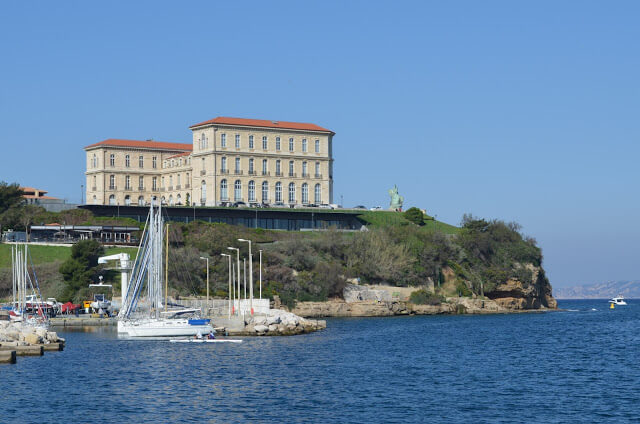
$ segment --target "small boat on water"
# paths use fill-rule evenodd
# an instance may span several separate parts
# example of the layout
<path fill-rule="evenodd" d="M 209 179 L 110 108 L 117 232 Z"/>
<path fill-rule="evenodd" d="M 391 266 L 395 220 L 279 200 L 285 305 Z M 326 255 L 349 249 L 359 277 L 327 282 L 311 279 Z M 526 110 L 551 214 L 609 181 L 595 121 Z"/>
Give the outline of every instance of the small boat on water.
<path fill-rule="evenodd" d="M 624 297 L 623 295 L 619 295 L 609 300 L 610 305 L 611 303 L 611 308 L 612 308 L 619 305 L 627 305 L 626 300 L 625 302 Z"/>

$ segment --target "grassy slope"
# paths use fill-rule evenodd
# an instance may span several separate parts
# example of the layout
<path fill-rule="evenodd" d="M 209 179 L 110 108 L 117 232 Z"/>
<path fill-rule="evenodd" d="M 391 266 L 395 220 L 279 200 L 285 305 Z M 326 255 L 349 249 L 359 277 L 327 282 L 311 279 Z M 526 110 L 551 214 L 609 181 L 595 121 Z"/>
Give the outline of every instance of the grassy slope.
<path fill-rule="evenodd" d="M 30 245 L 29 248 L 32 259 L 36 265 L 58 261 L 64 261 L 71 256 L 71 245 L 67 246 L 54 246 Z M 10 245 L 4 244 L 0 244 L 0 268 L 7 268 L 11 267 L 11 249 Z M 135 257 L 137 249 L 129 247 L 118 247 L 114 248 L 109 248 L 105 249 L 105 255 L 111 255 L 123 252 L 126 252 Z"/>
<path fill-rule="evenodd" d="M 369 225 L 375 227 L 395 226 L 404 225 L 408 225 L 409 222 L 403 217 L 402 213 L 391 211 L 365 211 L 358 217 Z M 456 234 L 459 230 L 459 228 L 439 221 L 429 220 L 425 222 L 425 226 L 419 227 L 421 231 L 432 231 L 437 230 L 447 234 Z"/>

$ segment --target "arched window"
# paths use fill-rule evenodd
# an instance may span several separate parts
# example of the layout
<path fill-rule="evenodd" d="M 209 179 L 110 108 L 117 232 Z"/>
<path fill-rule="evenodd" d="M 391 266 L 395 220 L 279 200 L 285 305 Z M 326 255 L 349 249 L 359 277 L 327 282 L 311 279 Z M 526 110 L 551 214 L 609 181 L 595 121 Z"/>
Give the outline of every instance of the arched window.
<path fill-rule="evenodd" d="M 281 182 L 277 182 L 275 186 L 275 201 L 278 202 L 282 202 L 282 184 Z"/>
<path fill-rule="evenodd" d="M 288 199 L 289 203 L 295 203 L 295 191 L 296 191 L 295 187 L 295 183 L 291 182 L 289 185 L 289 194 Z"/>
<path fill-rule="evenodd" d="M 144 198 L 143 196 L 139 196 L 138 199 L 138 205 L 140 206 L 144 206 L 145 204 Z"/>
<path fill-rule="evenodd" d="M 314 203 L 319 204 L 323 203 L 322 202 L 321 190 L 321 186 L 319 183 L 315 185 L 314 194 Z"/>
<path fill-rule="evenodd" d="M 268 182 L 266 181 L 265 180 L 262 184 L 262 202 L 264 203 L 268 203 Z"/>
<path fill-rule="evenodd" d="M 124 202 L 125 206 L 130 206 L 131 202 L 130 196 L 128 195 L 126 195 L 124 199 Z"/>
<path fill-rule="evenodd" d="M 186 199 L 186 205 L 189 206 L 190 204 L 190 195 L 188 192 L 185 197 Z"/>
<path fill-rule="evenodd" d="M 174 200 L 172 195 L 170 195 L 169 198 L 169 205 L 172 206 L 174 205 Z"/>
<path fill-rule="evenodd" d="M 176 203 L 177 205 L 181 205 L 182 204 L 181 201 L 181 196 L 179 193 L 176 197 Z"/>
<path fill-rule="evenodd" d="M 227 168 L 227 159 L 226 157 L 222 157 L 221 160 L 221 170 L 222 172 L 226 172 Z"/>
<path fill-rule="evenodd" d="M 116 196 L 112 194 L 112 195 L 109 196 L 109 205 L 116 205 L 115 197 Z"/>
<path fill-rule="evenodd" d="M 109 188 L 112 189 L 112 190 L 116 188 L 115 185 L 115 177 L 114 175 L 110 175 L 109 180 Z"/>
<path fill-rule="evenodd" d="M 236 180 L 234 184 L 234 201 L 242 201 L 242 185 L 240 180 Z"/>
<path fill-rule="evenodd" d="M 115 166 L 115 156 L 114 154 L 110 154 L 110 166 L 113 167 Z"/>
<path fill-rule="evenodd" d="M 302 139 L 302 150 L 303 152 L 307 152 L 307 139 Z"/>
<path fill-rule="evenodd" d="M 126 167 L 130 167 L 130 155 L 127 154 L 125 157 L 125 165 Z"/>
<path fill-rule="evenodd" d="M 255 192 L 255 183 L 253 180 L 248 182 L 248 201 L 250 202 L 254 202 L 256 201 Z"/>
<path fill-rule="evenodd" d="M 227 181 L 226 179 L 222 179 L 220 183 L 220 200 L 223 201 L 228 201 L 228 192 Z"/>
<path fill-rule="evenodd" d="M 304 204 L 308 204 L 309 202 L 308 184 L 307 183 L 303 183 L 302 186 L 302 203 Z"/>
<path fill-rule="evenodd" d="M 164 205 L 166 205 L 166 200 L 165 196 L 162 196 L 161 200 L 161 204 Z"/>
<path fill-rule="evenodd" d="M 93 195 L 93 204 L 96 205 L 97 205 L 97 196 L 95 195 Z"/>
<path fill-rule="evenodd" d="M 206 194 L 207 192 L 206 187 L 206 183 L 203 179 L 201 182 L 201 204 L 205 204 L 207 195 Z"/>

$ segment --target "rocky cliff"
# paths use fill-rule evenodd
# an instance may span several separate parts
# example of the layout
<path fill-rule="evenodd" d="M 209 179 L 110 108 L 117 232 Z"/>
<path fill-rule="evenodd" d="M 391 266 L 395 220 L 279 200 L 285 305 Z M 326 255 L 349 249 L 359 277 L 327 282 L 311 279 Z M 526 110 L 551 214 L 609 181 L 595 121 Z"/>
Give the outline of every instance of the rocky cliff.
<path fill-rule="evenodd" d="M 532 283 L 527 284 L 512 278 L 507 280 L 505 283 L 497 285 L 494 289 L 489 292 L 485 292 L 486 296 L 494 301 L 503 308 L 510 310 L 553 309 L 557 309 L 557 302 L 552 295 L 552 288 L 542 268 L 530 266 L 526 267 L 532 271 Z"/>

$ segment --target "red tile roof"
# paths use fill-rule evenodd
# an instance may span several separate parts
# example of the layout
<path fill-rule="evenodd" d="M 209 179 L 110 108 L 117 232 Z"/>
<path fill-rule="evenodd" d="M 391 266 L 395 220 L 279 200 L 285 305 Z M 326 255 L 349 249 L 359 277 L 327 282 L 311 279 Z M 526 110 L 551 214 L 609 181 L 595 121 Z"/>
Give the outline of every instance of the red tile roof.
<path fill-rule="evenodd" d="M 126 147 L 156 149 L 160 150 L 179 151 L 191 151 L 193 147 L 192 144 L 151 141 L 130 140 L 120 139 L 109 139 L 86 146 L 84 150 L 101 146 Z"/>
<path fill-rule="evenodd" d="M 190 150 L 189 152 L 185 152 L 174 155 L 167 157 L 167 159 L 182 157 L 190 155 L 192 153 Z"/>
<path fill-rule="evenodd" d="M 226 117 L 216 117 L 216 118 L 189 126 L 192 128 L 207 125 L 219 124 L 223 125 L 242 126 L 261 127 L 285 129 L 312 131 L 333 133 L 332 131 L 310 123 L 302 123 L 279 121 L 262 120 Z"/>
<path fill-rule="evenodd" d="M 32 187 L 22 187 L 21 185 L 20 190 L 26 193 L 27 192 L 31 192 L 36 193 L 34 192 L 38 191 L 41 193 L 47 193 L 48 191 L 43 190 L 34 188 Z"/>

